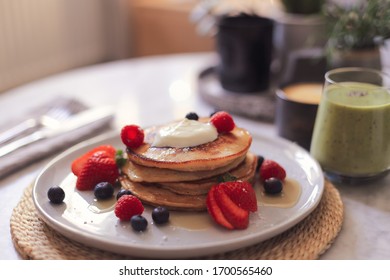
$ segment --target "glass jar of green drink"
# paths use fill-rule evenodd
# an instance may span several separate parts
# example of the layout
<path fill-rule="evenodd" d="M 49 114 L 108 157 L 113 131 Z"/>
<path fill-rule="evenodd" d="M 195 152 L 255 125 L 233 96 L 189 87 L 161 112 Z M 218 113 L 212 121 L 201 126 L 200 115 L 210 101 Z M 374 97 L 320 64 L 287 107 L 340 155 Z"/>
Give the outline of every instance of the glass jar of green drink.
<path fill-rule="evenodd" d="M 310 151 L 313 157 L 318 160 L 328 178 L 332 181 L 338 182 L 357 183 L 387 175 L 390 169 L 390 78 L 385 73 L 371 69 L 359 68 L 341 68 L 332 70 L 326 73 L 322 97 L 317 114 L 312 139 Z"/>

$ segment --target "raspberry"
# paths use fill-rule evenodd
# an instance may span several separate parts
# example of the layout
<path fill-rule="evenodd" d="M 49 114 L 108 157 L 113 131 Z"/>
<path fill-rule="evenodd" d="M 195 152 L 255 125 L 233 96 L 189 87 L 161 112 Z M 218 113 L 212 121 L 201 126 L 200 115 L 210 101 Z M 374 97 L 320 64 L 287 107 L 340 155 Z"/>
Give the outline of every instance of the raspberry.
<path fill-rule="evenodd" d="M 144 212 L 144 207 L 142 203 L 136 196 L 132 195 L 124 195 L 119 198 L 115 206 L 115 210 L 114 210 L 116 217 L 117 217 L 121 220 L 125 221 L 129 221 L 133 215 L 140 215 Z"/>
<path fill-rule="evenodd" d="M 284 168 L 276 162 L 272 160 L 268 159 L 265 159 L 261 165 L 259 170 L 260 178 L 264 181 L 268 179 L 273 177 L 283 181 L 286 177 L 286 172 Z"/>
<path fill-rule="evenodd" d="M 231 131 L 234 129 L 235 125 L 234 121 L 231 115 L 228 113 L 224 111 L 220 111 L 216 113 L 210 118 L 210 123 L 212 123 L 216 128 L 219 134 L 220 133 L 226 133 Z"/>
<path fill-rule="evenodd" d="M 142 144 L 144 140 L 144 132 L 139 126 L 135 125 L 127 125 L 122 128 L 121 133 L 121 139 L 122 141 L 128 148 L 133 149 L 137 148 L 142 145 Z"/>

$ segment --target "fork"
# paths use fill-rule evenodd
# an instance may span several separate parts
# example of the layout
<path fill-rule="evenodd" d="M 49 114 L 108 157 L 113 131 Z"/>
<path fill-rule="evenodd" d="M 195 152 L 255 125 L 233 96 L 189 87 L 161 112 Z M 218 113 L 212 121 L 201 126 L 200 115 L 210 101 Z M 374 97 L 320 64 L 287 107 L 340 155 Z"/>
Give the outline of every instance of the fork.
<path fill-rule="evenodd" d="M 42 127 L 53 128 L 60 126 L 61 121 L 69 117 L 71 114 L 70 110 L 67 109 L 62 106 L 56 106 L 51 108 L 43 115 L 39 117 L 35 118 L 30 118 L 5 131 L 0 134 L 0 145 L 1 145 L 23 134 L 28 131 L 37 129 Z"/>

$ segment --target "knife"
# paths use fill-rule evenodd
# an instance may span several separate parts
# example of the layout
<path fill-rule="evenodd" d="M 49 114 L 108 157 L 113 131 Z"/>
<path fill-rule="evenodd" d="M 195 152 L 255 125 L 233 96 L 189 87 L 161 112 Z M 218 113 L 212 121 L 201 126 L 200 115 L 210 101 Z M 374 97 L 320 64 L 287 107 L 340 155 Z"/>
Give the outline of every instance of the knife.
<path fill-rule="evenodd" d="M 19 139 L 0 148 L 0 158 L 20 148 L 36 142 L 41 140 L 57 136 L 83 127 L 92 123 L 113 117 L 114 111 L 112 106 L 104 106 L 102 107 L 98 107 L 86 110 L 73 116 L 62 122 L 58 128 L 44 128 L 33 133 L 29 135 Z"/>

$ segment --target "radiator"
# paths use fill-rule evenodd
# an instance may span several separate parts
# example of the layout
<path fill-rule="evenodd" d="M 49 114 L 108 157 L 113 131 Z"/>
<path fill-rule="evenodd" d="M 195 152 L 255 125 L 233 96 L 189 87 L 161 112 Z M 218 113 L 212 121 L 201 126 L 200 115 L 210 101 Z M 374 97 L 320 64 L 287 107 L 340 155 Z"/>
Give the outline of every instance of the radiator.
<path fill-rule="evenodd" d="M 104 61 L 110 58 L 110 48 L 113 48 L 109 27 L 110 16 L 107 10 L 107 4 L 111 1 L 99 0 L 0 0 L 0 93 L 5 90 L 42 77 L 70 69 Z"/>

